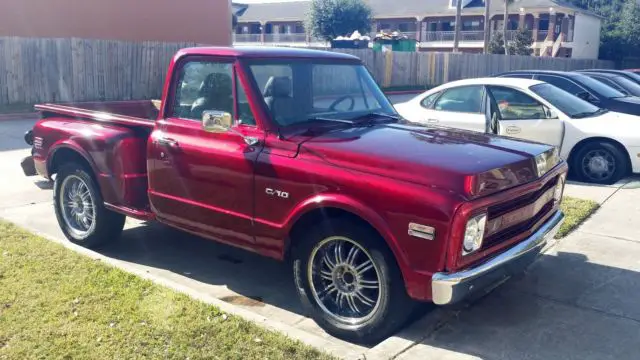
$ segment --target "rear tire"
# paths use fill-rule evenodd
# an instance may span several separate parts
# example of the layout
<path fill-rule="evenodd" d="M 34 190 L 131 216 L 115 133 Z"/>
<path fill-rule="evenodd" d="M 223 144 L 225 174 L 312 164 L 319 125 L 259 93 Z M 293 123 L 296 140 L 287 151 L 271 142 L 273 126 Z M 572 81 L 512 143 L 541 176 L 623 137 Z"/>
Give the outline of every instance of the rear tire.
<path fill-rule="evenodd" d="M 375 343 L 389 336 L 407 321 L 416 304 L 406 293 L 403 279 L 393 256 L 384 243 L 383 239 L 371 228 L 345 219 L 333 219 L 321 223 L 311 228 L 303 239 L 297 239 L 297 244 L 292 253 L 295 284 L 299 296 L 305 310 L 327 333 L 347 341 L 361 343 Z"/>
<path fill-rule="evenodd" d="M 54 195 L 54 206 L 57 220 L 62 231 L 69 241 L 87 248 L 94 248 L 118 238 L 123 230 L 126 218 L 124 215 L 116 213 L 105 208 L 101 194 L 95 181 L 86 168 L 76 163 L 67 163 L 60 167 L 55 179 L 53 197 Z"/>
<path fill-rule="evenodd" d="M 605 141 L 592 141 L 581 147 L 577 152 L 573 161 L 572 167 L 578 179 L 585 182 L 610 185 L 615 183 L 628 174 L 629 170 L 628 158 L 626 154 L 613 144 Z"/>

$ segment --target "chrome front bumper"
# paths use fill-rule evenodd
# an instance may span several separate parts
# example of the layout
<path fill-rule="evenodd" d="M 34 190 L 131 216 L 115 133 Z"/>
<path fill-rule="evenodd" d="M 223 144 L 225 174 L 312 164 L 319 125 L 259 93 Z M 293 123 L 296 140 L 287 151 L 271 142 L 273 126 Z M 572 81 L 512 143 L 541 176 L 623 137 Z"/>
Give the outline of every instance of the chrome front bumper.
<path fill-rule="evenodd" d="M 473 294 L 501 283 L 516 274 L 523 272 L 538 259 L 546 245 L 550 245 L 564 220 L 564 214 L 558 210 L 539 230 L 523 241 L 508 250 L 485 262 L 468 269 L 453 273 L 435 273 L 432 277 L 432 301 L 438 305 L 445 305 L 457 303 Z"/>

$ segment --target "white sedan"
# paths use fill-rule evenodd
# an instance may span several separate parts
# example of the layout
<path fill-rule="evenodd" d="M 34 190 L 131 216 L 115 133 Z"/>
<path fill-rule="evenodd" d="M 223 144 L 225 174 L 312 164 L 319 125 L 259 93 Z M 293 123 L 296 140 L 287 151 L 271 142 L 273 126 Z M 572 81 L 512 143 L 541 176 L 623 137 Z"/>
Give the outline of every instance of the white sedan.
<path fill-rule="evenodd" d="M 640 117 L 608 111 L 597 107 L 571 94 L 552 85 L 536 80 L 512 78 L 479 78 L 451 82 L 425 92 L 408 101 L 395 106 L 399 114 L 408 121 L 426 124 L 478 131 L 554 145 L 559 148 L 561 157 L 567 160 L 573 173 L 583 180 L 591 183 L 611 184 L 632 172 L 640 174 Z"/>

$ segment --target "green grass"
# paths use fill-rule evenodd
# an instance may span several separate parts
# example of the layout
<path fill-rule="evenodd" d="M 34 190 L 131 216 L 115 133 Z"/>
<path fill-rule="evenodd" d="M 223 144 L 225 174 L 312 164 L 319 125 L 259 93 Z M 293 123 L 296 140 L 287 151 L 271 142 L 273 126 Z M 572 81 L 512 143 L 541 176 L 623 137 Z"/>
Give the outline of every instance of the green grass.
<path fill-rule="evenodd" d="M 277 333 L 265 330 L 249 322 L 233 316 L 227 316 L 215 307 L 192 299 L 187 296 L 76 253 L 60 245 L 31 234 L 5 222 L 0 222 L 0 359 L 135 359 L 139 358 L 200 359 L 327 359 L 331 357 Z"/>
<path fill-rule="evenodd" d="M 566 236 L 598 209 L 599 205 L 596 201 L 586 200 L 568 197 L 564 197 L 562 201 L 561 207 L 565 215 L 565 221 L 557 233 L 556 238 L 561 238 Z"/>

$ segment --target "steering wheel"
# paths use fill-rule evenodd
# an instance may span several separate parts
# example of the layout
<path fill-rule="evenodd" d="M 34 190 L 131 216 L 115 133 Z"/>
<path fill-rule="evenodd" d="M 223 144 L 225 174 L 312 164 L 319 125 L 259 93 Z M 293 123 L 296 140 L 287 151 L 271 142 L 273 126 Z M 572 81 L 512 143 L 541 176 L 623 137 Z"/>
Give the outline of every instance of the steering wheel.
<path fill-rule="evenodd" d="M 337 110 L 334 108 L 339 104 L 346 100 L 350 100 L 352 102 L 351 103 L 348 109 L 350 111 L 354 109 L 355 105 L 355 99 L 350 95 L 346 95 L 337 99 L 330 105 L 329 110 L 333 111 Z"/>

